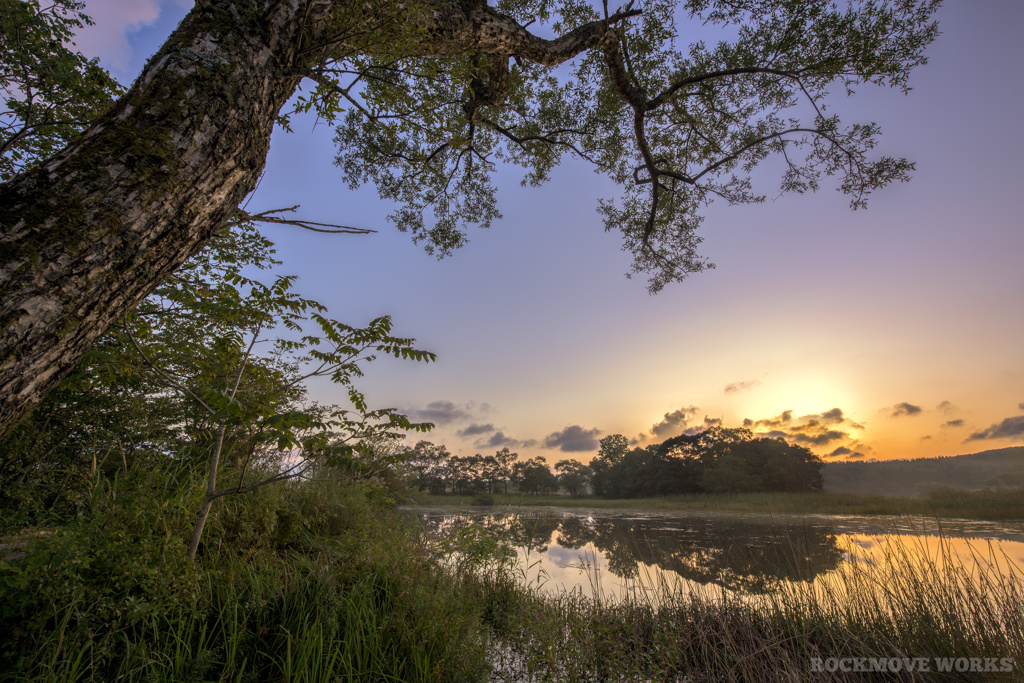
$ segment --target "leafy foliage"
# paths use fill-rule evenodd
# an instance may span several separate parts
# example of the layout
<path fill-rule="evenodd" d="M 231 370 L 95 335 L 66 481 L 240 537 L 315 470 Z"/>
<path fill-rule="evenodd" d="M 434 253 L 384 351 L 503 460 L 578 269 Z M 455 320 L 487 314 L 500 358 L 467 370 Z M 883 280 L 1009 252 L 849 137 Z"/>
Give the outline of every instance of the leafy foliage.
<path fill-rule="evenodd" d="M 83 13 L 84 3 L 77 0 L 53 0 L 44 6 L 37 0 L 0 0 L 0 77 L 0 96 L 4 100 L 0 116 L 0 182 L 5 181 L 37 161 L 50 156 L 66 145 L 70 139 L 110 106 L 124 89 L 94 59 L 90 60 L 69 47 L 75 30 L 93 22 Z"/>
<path fill-rule="evenodd" d="M 355 384 L 365 365 L 381 354 L 418 361 L 432 361 L 435 355 L 415 348 L 411 339 L 394 336 L 390 319 L 384 316 L 358 328 L 329 318 L 322 305 L 293 292 L 294 276 L 273 276 L 264 284 L 262 275 L 277 266 L 272 245 L 249 222 L 219 236 L 208 250 L 190 261 L 126 318 L 121 328 L 105 336 L 79 367 L 0 446 L 1 505 L 18 519 L 66 518 L 82 511 L 99 482 L 139 464 L 165 470 L 181 467 L 214 469 L 214 497 L 246 491 L 265 483 L 309 475 L 322 468 L 370 475 L 381 470 L 374 448 L 384 439 L 402 436 L 408 430 L 427 430 L 429 424 L 413 423 L 393 409 L 371 409 Z M 306 399 L 306 381 L 321 375 L 343 388 L 348 406 L 323 405 Z"/>
<path fill-rule="evenodd" d="M 373 182 L 382 198 L 398 202 L 392 221 L 441 257 L 466 243 L 469 225 L 490 226 L 499 216 L 492 177 L 501 163 L 524 168 L 523 184 L 540 185 L 565 153 L 584 160 L 623 189 L 621 199 L 602 201 L 599 208 L 607 230 L 621 233 L 624 249 L 635 255 L 631 272 L 647 274 L 652 292 L 712 265 L 697 253 L 702 208 L 717 199 L 733 204 L 763 202 L 766 195 L 753 184 L 754 169 L 773 156 L 782 162 L 781 193 L 819 190 L 824 178 L 834 176 L 854 209 L 865 207 L 871 192 L 893 182 L 908 180 L 914 165 L 906 159 L 872 155 L 881 131 L 877 123 L 844 124 L 832 110 L 840 96 L 869 85 L 907 89 L 910 70 L 925 62 L 924 50 L 939 32 L 932 19 L 938 0 L 857 0 L 840 4 L 825 0 L 649 0 L 631 3 L 613 15 L 582 2 L 508 2 L 496 6 L 514 19 L 566 37 L 600 23 L 613 34 L 599 48 L 565 54 L 547 64 L 498 53 L 439 57 L 407 56 L 355 56 L 327 62 L 310 74 L 319 86 L 303 103 L 337 124 L 338 163 L 351 187 Z M 681 49 L 680 37 L 697 33 L 708 36 Z"/>

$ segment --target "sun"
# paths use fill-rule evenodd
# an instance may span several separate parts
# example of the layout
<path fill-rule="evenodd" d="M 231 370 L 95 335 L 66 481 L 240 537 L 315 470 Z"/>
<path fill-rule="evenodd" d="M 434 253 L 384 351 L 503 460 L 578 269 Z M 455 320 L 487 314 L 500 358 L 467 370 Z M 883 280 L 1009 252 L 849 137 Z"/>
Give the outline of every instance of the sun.
<path fill-rule="evenodd" d="M 741 418 L 749 418 L 755 420 L 776 416 L 789 409 L 795 419 L 805 415 L 820 414 L 834 408 L 840 408 L 846 414 L 857 410 L 859 403 L 847 383 L 825 373 L 804 373 L 782 377 L 777 377 L 739 395 L 736 400 L 736 409 Z"/>

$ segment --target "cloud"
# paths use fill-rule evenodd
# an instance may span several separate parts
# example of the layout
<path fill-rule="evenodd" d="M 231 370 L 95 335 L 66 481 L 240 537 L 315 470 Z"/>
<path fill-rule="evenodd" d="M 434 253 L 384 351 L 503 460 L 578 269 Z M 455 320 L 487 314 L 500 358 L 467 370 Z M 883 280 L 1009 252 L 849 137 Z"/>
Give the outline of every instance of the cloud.
<path fill-rule="evenodd" d="M 486 439 L 482 439 L 475 442 L 476 448 L 491 448 L 498 449 L 506 447 L 513 448 L 527 448 L 535 446 L 537 442 L 533 439 L 525 440 L 519 440 L 506 435 L 503 431 L 498 431 Z"/>
<path fill-rule="evenodd" d="M 931 440 L 933 437 L 930 435 L 926 435 L 920 438 L 922 442 L 927 440 Z"/>
<path fill-rule="evenodd" d="M 478 404 L 471 402 L 463 404 L 457 404 L 453 402 L 440 400 L 429 403 L 425 408 L 408 410 L 409 415 L 417 420 L 432 422 L 440 426 L 462 421 L 472 419 L 475 413 L 487 413 L 491 410 L 487 403 Z"/>
<path fill-rule="evenodd" d="M 801 433 L 791 434 L 789 439 L 801 445 L 822 446 L 828 445 L 832 442 L 845 439 L 850 436 L 845 432 L 833 430 L 827 430 L 814 433 Z"/>
<path fill-rule="evenodd" d="M 703 425 L 705 428 L 709 428 L 717 426 L 721 426 L 723 422 L 722 418 L 710 418 L 706 415 L 703 421 Z"/>
<path fill-rule="evenodd" d="M 743 381 L 727 384 L 724 389 L 724 394 L 732 394 L 737 393 L 757 387 L 761 384 L 760 380 L 753 380 Z"/>
<path fill-rule="evenodd" d="M 465 437 L 483 434 L 495 431 L 494 425 L 490 423 L 484 424 L 473 423 L 463 429 L 457 431 L 456 434 L 461 437 Z"/>
<path fill-rule="evenodd" d="M 76 34 L 74 42 L 79 50 L 88 57 L 99 57 L 105 66 L 122 71 L 131 68 L 135 56 L 128 35 L 156 22 L 165 9 L 190 7 L 192 2 L 184 0 L 89 0 L 86 4 L 85 13 L 93 19 L 95 25 L 82 27 Z"/>
<path fill-rule="evenodd" d="M 776 417 L 758 420 L 744 419 L 743 426 L 747 428 L 779 428 L 784 426 L 792 421 L 793 410 L 786 410 Z"/>
<path fill-rule="evenodd" d="M 861 452 L 854 452 L 848 456 L 847 460 L 851 460 L 864 458 L 866 454 Z"/>
<path fill-rule="evenodd" d="M 942 423 L 941 428 L 959 428 L 964 426 L 965 422 L 963 419 L 955 419 Z"/>
<path fill-rule="evenodd" d="M 578 425 L 571 425 L 558 432 L 553 432 L 544 439 L 543 446 L 550 449 L 556 449 L 566 452 L 575 452 L 596 451 L 599 447 L 597 436 L 602 432 L 598 429 L 585 429 Z"/>
<path fill-rule="evenodd" d="M 952 413 L 957 411 L 958 407 L 951 403 L 950 401 L 945 400 L 936 406 L 936 410 L 947 413 Z"/>
<path fill-rule="evenodd" d="M 1022 410 L 1024 410 L 1024 402 L 1022 402 L 1018 404 L 1018 408 Z"/>
<path fill-rule="evenodd" d="M 694 417 L 697 411 L 697 407 L 692 405 L 683 407 L 673 412 L 664 414 L 662 421 L 651 426 L 650 433 L 659 438 L 667 438 L 681 434 L 688 428 L 688 421 Z"/>
<path fill-rule="evenodd" d="M 845 418 L 842 410 L 838 408 L 834 408 L 821 414 L 820 419 L 827 424 L 836 424 L 844 422 Z"/>
<path fill-rule="evenodd" d="M 988 429 L 973 433 L 965 441 L 992 439 L 1015 438 L 1024 438 L 1024 416 L 1015 416 L 1004 419 L 1000 423 L 991 425 Z"/>
<path fill-rule="evenodd" d="M 844 455 L 848 455 L 854 452 L 849 448 L 841 446 L 829 453 L 827 457 L 839 457 Z"/>
<path fill-rule="evenodd" d="M 893 408 L 892 417 L 907 416 L 916 415 L 922 412 L 922 408 L 919 406 L 911 404 L 907 402 L 903 402 L 896 404 Z"/>

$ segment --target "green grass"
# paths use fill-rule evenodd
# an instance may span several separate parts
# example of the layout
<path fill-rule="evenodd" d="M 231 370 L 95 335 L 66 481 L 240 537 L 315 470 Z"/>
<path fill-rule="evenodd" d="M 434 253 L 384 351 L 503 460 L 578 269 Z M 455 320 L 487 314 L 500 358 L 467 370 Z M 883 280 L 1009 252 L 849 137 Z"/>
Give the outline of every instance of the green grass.
<path fill-rule="evenodd" d="M 993 520 L 1009 520 L 1024 519 L 1024 490 L 961 491 L 950 489 L 939 489 L 924 497 L 888 497 L 829 492 L 795 493 L 698 494 L 686 496 L 636 499 L 605 499 L 590 497 L 508 495 L 493 494 L 494 506 L 553 506 L 569 508 L 617 509 L 643 510 L 663 512 L 680 511 L 727 511 L 773 513 L 894 515 L 917 515 L 930 517 Z M 441 496 L 417 493 L 409 496 L 408 501 L 416 505 L 468 507 L 475 504 L 473 496 Z"/>
<path fill-rule="evenodd" d="M 480 594 L 461 588 L 464 580 L 437 563 L 433 546 L 408 519 L 394 511 L 380 488 L 358 484 L 310 483 L 272 487 L 222 502 L 210 524 L 200 559 L 192 564 L 185 559 L 184 541 L 194 508 L 191 495 L 156 506 L 145 484 L 134 490 L 123 481 L 116 499 L 103 496 L 92 517 L 41 534 L 22 534 L 17 556 L 0 557 L 0 676 L 0 680 L 62 682 L 92 681 L 245 682 L 478 681 L 488 670 Z"/>

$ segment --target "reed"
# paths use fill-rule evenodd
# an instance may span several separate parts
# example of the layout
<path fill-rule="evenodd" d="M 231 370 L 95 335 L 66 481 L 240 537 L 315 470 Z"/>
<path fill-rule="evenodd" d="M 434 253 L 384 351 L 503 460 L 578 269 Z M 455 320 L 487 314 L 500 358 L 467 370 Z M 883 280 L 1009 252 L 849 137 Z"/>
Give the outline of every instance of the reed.
<path fill-rule="evenodd" d="M 765 595 L 751 597 L 664 580 L 640 573 L 621 602 L 604 596 L 599 572 L 591 572 L 592 598 L 577 591 L 554 594 L 532 591 L 534 601 L 527 621 L 510 623 L 498 632 L 496 666 L 504 680 L 557 681 L 689 681 L 1005 680 L 1019 680 L 1024 659 L 1024 595 L 1021 572 L 1011 561 L 992 550 L 962 562 L 945 539 L 929 545 L 891 536 L 870 556 L 843 563 L 839 570 L 810 582 L 784 582 Z M 867 671 L 827 671 L 830 658 L 836 663 Z"/>

